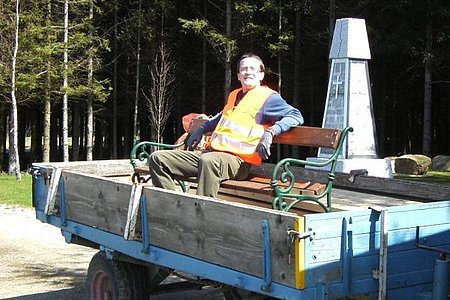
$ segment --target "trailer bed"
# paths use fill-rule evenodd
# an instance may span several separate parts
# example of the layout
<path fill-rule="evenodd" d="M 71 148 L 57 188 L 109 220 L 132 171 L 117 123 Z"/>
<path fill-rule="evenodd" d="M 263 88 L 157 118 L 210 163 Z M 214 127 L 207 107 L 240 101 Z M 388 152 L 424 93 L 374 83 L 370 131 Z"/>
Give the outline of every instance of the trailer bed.
<path fill-rule="evenodd" d="M 357 184 L 365 178 L 356 178 L 346 189 L 338 188 L 333 190 L 333 213 L 318 212 L 311 203 L 290 212 L 275 211 L 265 203 L 223 194 L 217 199 L 193 195 L 195 186 L 190 193 L 173 192 L 139 184 L 133 184 L 130 180 L 132 169 L 127 160 L 71 163 L 35 164 L 33 197 L 38 219 L 61 228 L 68 242 L 81 243 L 119 253 L 142 262 L 179 270 L 228 285 L 282 299 L 333 299 L 362 295 L 370 299 L 384 287 L 391 299 L 416 299 L 432 287 L 435 253 L 418 249 L 416 237 L 419 231 L 419 242 L 448 251 L 450 247 L 450 202 L 445 200 L 445 194 L 427 198 L 419 193 L 417 197 L 410 195 L 395 195 L 402 183 L 397 182 L 395 189 L 384 188 L 384 195 L 379 191 L 364 192 Z M 336 182 L 342 181 L 341 187 L 349 184 L 343 174 Z M 380 267 L 381 260 L 387 262 L 387 271 Z M 306 174 L 312 171 L 298 170 Z M 380 254 L 385 247 L 386 255 Z"/>

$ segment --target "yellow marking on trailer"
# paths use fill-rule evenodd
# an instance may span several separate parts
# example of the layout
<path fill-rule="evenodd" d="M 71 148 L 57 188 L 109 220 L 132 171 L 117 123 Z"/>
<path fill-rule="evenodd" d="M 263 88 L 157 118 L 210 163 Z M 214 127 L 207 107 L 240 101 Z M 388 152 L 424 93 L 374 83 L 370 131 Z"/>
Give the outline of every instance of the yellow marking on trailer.
<path fill-rule="evenodd" d="M 295 257 L 296 267 L 295 271 L 296 277 L 296 289 L 305 289 L 306 285 L 305 278 L 305 239 L 295 239 Z M 301 233 L 305 232 L 304 223 L 304 218 L 299 216 L 294 223 L 295 231 Z"/>

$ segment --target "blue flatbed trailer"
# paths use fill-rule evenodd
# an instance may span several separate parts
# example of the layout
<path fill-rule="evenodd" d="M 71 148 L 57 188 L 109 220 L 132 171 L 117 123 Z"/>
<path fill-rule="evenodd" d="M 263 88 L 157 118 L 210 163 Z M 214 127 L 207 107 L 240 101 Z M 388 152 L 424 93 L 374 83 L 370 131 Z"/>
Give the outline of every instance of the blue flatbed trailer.
<path fill-rule="evenodd" d="M 307 300 L 324 299 L 448 299 L 450 235 L 450 201 L 443 200 L 428 202 L 389 198 L 379 195 L 366 195 L 355 191 L 357 197 L 333 212 L 284 212 L 237 201 L 223 200 L 164 190 L 140 184 L 133 184 L 129 179 L 132 169 L 127 160 L 33 164 L 33 201 L 38 219 L 60 228 L 66 241 L 100 249 L 91 262 L 87 277 L 88 294 L 91 299 L 147 299 L 151 293 L 171 271 L 187 273 L 200 281 L 220 283 L 226 288 L 225 299 L 245 299 L 266 298 Z M 340 196 L 336 189 L 336 208 L 340 198 L 348 197 L 350 190 Z M 350 203 L 364 203 L 359 207 L 350 208 Z"/>

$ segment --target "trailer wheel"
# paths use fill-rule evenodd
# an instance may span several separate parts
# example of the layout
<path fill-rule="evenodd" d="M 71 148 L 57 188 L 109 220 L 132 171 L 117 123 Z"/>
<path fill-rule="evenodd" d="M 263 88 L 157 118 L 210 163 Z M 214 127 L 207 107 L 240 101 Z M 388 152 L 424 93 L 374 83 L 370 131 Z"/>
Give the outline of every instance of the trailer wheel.
<path fill-rule="evenodd" d="M 93 256 L 89 265 L 86 283 L 86 288 L 89 300 L 124 300 L 149 299 L 149 292 L 147 287 L 147 271 L 145 267 L 135 264 L 112 260 L 108 260 L 103 252 L 101 250 Z"/>

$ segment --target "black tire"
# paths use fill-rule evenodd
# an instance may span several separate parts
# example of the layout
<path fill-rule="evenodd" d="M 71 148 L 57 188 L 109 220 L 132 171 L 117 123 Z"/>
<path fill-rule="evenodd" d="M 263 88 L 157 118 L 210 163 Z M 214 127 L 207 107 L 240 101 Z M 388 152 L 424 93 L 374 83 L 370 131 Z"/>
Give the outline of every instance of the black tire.
<path fill-rule="evenodd" d="M 146 267 L 131 263 L 107 259 L 104 252 L 100 251 L 93 256 L 89 265 L 86 283 L 86 288 L 88 299 L 95 300 L 128 300 L 149 299 L 148 276 Z"/>

